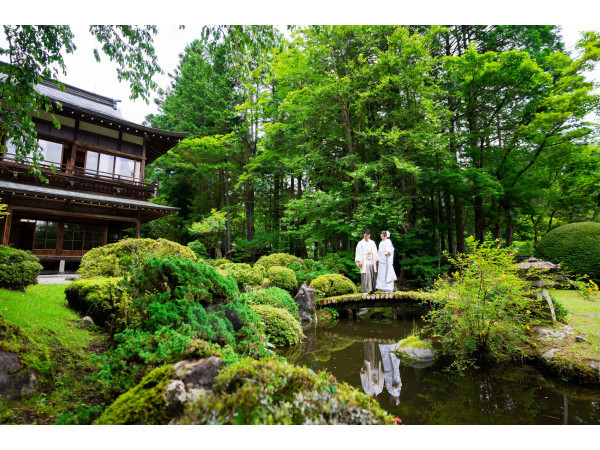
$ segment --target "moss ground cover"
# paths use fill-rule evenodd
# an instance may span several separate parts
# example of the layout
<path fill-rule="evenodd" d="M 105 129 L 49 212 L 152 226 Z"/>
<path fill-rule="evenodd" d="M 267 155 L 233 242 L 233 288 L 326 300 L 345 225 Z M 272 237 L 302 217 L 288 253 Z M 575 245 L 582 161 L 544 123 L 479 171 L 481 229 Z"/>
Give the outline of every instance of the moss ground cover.
<path fill-rule="evenodd" d="M 0 398 L 0 423 L 26 423 L 53 424 L 64 414 L 70 414 L 75 410 L 88 410 L 96 408 L 102 401 L 102 395 L 98 385 L 85 379 L 97 370 L 92 360 L 92 355 L 103 351 L 106 347 L 106 337 L 94 329 L 84 329 L 80 327 L 78 314 L 67 308 L 63 285 L 36 285 L 28 287 L 26 293 L 0 290 L 0 314 L 7 320 L 20 327 L 35 340 L 48 348 L 53 369 L 53 377 L 51 386 L 32 398 L 21 401 L 5 401 Z"/>

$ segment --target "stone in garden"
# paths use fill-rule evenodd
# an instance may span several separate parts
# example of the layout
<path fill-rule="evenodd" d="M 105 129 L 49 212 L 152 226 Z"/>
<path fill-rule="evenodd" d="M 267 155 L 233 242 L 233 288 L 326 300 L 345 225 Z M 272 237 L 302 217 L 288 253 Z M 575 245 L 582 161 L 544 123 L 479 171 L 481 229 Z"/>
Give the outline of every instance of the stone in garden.
<path fill-rule="evenodd" d="M 591 363 L 590 366 L 593 370 L 600 371 L 600 367 L 596 364 L 595 363 Z"/>
<path fill-rule="evenodd" d="M 576 336 L 575 340 L 579 343 L 589 343 L 589 340 L 585 338 L 582 336 Z"/>
<path fill-rule="evenodd" d="M 565 338 L 567 333 L 542 327 L 538 327 L 538 328 L 534 331 L 544 339 L 548 340 L 552 339 L 561 340 Z"/>
<path fill-rule="evenodd" d="M 7 399 L 19 399 L 24 396 L 28 397 L 37 393 L 43 381 L 41 377 L 46 379 L 50 373 L 51 369 L 47 352 L 39 348 L 27 335 L 21 328 L 7 321 L 0 315 L 0 397 Z M 40 374 L 39 370 L 45 371 Z"/>
<path fill-rule="evenodd" d="M 589 318 L 600 318 L 600 315 L 594 314 L 586 314 L 585 316 Z"/>
<path fill-rule="evenodd" d="M 300 288 L 294 299 L 298 305 L 299 310 L 299 314 L 302 321 L 312 322 L 312 314 L 315 312 L 314 305 L 315 292 L 312 288 L 305 284 L 303 284 Z"/>
<path fill-rule="evenodd" d="M 173 378 L 165 388 L 165 398 L 168 408 L 173 416 L 178 416 L 183 410 L 186 403 L 195 401 L 202 390 L 211 390 L 214 384 L 217 374 L 224 364 L 219 357 L 211 356 L 212 357 L 195 360 L 186 360 L 176 363 L 173 367 Z"/>
<path fill-rule="evenodd" d="M 411 336 L 398 342 L 394 348 L 394 351 L 399 358 L 405 363 L 413 367 L 427 367 L 433 365 L 435 358 L 435 353 L 431 344 L 420 340 L 414 336 Z"/>
<path fill-rule="evenodd" d="M 543 354 L 541 356 L 544 360 L 549 361 L 554 358 L 556 352 L 560 350 L 558 349 L 552 349 L 547 351 Z"/>
<path fill-rule="evenodd" d="M 92 325 L 94 325 L 94 323 L 93 319 L 89 316 L 86 316 L 81 319 L 81 325 L 84 327 L 88 327 Z"/>

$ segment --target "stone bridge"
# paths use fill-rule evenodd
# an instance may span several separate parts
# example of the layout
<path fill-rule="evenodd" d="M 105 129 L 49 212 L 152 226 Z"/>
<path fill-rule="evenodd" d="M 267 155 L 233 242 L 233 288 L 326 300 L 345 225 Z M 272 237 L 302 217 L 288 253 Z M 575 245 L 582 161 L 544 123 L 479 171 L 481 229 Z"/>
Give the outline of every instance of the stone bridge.
<path fill-rule="evenodd" d="M 357 310 L 363 308 L 386 307 L 392 307 L 394 321 L 397 317 L 397 307 L 401 305 L 410 304 L 423 304 L 430 303 L 436 298 L 434 293 L 414 291 L 396 291 L 389 294 L 351 294 L 326 298 L 317 301 L 316 309 L 328 307 L 332 308 L 340 312 L 346 312 L 349 318 L 355 317 Z"/>

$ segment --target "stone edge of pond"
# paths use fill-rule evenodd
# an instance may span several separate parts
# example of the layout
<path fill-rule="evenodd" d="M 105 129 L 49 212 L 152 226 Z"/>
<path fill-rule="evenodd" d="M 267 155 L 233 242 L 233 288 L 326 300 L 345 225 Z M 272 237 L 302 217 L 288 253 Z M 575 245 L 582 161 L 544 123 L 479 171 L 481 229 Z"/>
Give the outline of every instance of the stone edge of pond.
<path fill-rule="evenodd" d="M 595 385 L 600 385 L 600 367 L 594 362 L 568 358 L 558 354 L 553 354 L 559 352 L 553 352 L 548 355 L 552 350 L 541 354 L 530 355 L 529 360 L 541 370 L 546 373 L 559 377 L 566 381 L 582 384 Z"/>

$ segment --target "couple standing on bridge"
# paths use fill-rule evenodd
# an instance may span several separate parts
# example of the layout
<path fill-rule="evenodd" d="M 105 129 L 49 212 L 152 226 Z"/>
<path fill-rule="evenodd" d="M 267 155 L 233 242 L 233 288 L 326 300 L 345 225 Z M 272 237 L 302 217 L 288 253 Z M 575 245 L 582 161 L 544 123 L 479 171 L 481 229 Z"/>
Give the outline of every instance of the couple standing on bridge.
<path fill-rule="evenodd" d="M 361 292 L 364 294 L 373 293 L 377 290 L 381 290 L 385 293 L 391 293 L 394 289 L 394 282 L 397 278 L 393 266 L 393 260 L 394 248 L 390 239 L 390 235 L 389 231 L 381 231 L 381 240 L 378 250 L 374 241 L 370 239 L 371 233 L 369 229 L 364 229 L 363 238 L 357 245 L 356 250 L 355 261 L 361 272 Z M 378 271 L 377 280 L 375 275 Z"/>

